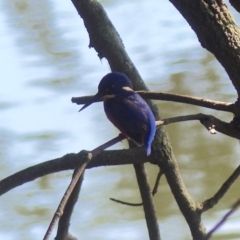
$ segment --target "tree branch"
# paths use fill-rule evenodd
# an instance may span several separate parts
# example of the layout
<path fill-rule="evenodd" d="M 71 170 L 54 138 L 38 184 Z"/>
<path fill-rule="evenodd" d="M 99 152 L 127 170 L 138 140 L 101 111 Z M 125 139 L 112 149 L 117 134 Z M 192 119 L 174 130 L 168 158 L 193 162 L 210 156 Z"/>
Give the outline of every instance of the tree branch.
<path fill-rule="evenodd" d="M 147 223 L 150 240 L 160 240 L 160 236 L 158 223 L 156 213 L 154 206 L 151 190 L 148 181 L 147 174 L 145 168 L 143 164 L 134 164 L 135 171 L 139 188 L 140 189 L 141 197 L 143 201 L 143 205 L 145 216 L 146 221 Z"/>
<path fill-rule="evenodd" d="M 224 1 L 214 0 L 170 0 L 171 3 L 176 7 L 186 20 L 197 35 L 199 41 L 203 48 L 205 48 L 215 56 L 218 61 L 222 64 L 228 75 L 239 96 L 240 96 L 240 68 L 236 67 L 240 65 L 240 31 L 232 16 L 227 7 Z"/>
<path fill-rule="evenodd" d="M 68 202 L 68 208 L 73 209 L 75 202 L 76 196 L 73 196 L 74 200 L 75 201 L 68 201 L 74 189 L 79 182 L 80 185 L 80 178 L 84 172 L 86 167 L 91 160 L 100 153 L 106 148 L 126 138 L 121 134 L 119 136 L 101 145 L 95 149 L 90 152 L 85 152 L 83 153 L 84 161 L 82 164 L 78 165 L 73 174 L 72 180 L 67 189 L 56 211 L 47 231 L 44 237 L 44 240 L 48 240 L 52 231 L 54 226 L 59 218 L 63 215 L 65 208 L 65 207 Z M 70 218 L 71 214 L 66 213 L 67 217 L 70 222 Z M 59 236 L 59 238 L 63 238 L 65 236 Z M 77 188 L 75 193 L 79 192 Z M 69 205 L 72 204 L 71 206 Z"/>
<path fill-rule="evenodd" d="M 85 169 L 89 161 L 90 162 L 92 158 L 93 157 L 91 153 L 85 152 L 84 156 L 85 160 L 84 163 L 77 168 L 75 169 L 72 180 L 67 189 L 53 217 L 51 222 L 43 239 L 44 240 L 48 240 L 55 224 L 57 223 L 58 219 L 62 216 L 69 198 L 76 185 L 79 181 L 79 180 Z"/>
<path fill-rule="evenodd" d="M 229 178 L 228 178 L 217 192 L 212 198 L 206 200 L 202 203 L 202 207 L 201 211 L 204 212 L 215 206 L 224 195 L 225 195 L 232 185 L 238 178 L 240 174 L 240 165 L 239 165 Z"/>
<path fill-rule="evenodd" d="M 59 220 L 57 234 L 54 240 L 78 240 L 70 234 L 69 231 L 70 222 L 74 207 L 78 199 L 78 198 L 83 180 L 84 175 L 84 171 L 83 173 L 77 182 L 76 186 L 74 187 L 73 191 L 70 196 L 67 202 L 62 215 Z M 73 177 L 75 176 L 76 172 L 76 170 L 74 170 Z"/>
<path fill-rule="evenodd" d="M 163 119 L 155 122 L 158 126 L 163 125 L 167 125 L 173 123 L 185 121 L 195 120 L 199 120 L 211 134 L 215 134 L 216 132 L 217 131 L 222 133 L 228 136 L 238 139 L 240 139 L 240 133 L 239 129 L 235 129 L 235 124 L 229 123 L 224 122 L 217 118 L 211 115 L 207 115 L 200 113 L 198 114 L 188 115 L 182 116 L 172 117 L 174 118 Z"/>
<path fill-rule="evenodd" d="M 85 157 L 86 151 L 82 151 L 76 154 L 67 154 L 59 158 L 47 161 L 25 169 L 18 172 L 5 178 L 0 181 L 0 195 L 4 194 L 12 189 L 30 181 L 32 181 L 38 178 L 49 174 L 58 172 L 66 170 L 73 170 L 85 162 Z M 113 150 L 105 151 L 93 158 L 91 162 L 87 165 L 87 169 L 95 167 L 104 166 L 112 166 L 130 164 L 151 162 L 151 158 L 146 156 L 144 147 L 139 147 L 133 149 Z M 116 141 L 116 137 L 114 139 L 104 144 L 107 144 L 106 148 L 112 146 L 112 143 Z M 98 149 L 94 152 L 99 151 Z M 103 146 L 101 144 L 100 148 Z M 117 137 L 119 140 L 120 141 L 119 137 Z M 111 160 L 114 159 L 114 161 Z"/>
<path fill-rule="evenodd" d="M 191 96 L 175 94 L 169 93 L 157 92 L 139 91 L 135 91 L 145 99 L 160 100 L 177 102 L 178 103 L 184 103 L 202 107 L 204 107 L 212 109 L 221 111 L 230 112 L 237 114 L 239 113 L 239 107 L 232 103 L 223 102 L 200 98 Z M 93 96 L 85 96 L 81 97 L 72 97 L 71 101 L 79 105 L 87 103 Z M 99 102 L 101 101 L 100 99 Z"/>

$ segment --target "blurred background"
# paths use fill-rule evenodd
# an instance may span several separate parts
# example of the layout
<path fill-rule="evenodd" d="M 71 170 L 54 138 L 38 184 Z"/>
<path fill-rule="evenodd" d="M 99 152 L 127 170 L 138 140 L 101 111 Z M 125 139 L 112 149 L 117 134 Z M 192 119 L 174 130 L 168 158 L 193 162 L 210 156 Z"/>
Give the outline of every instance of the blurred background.
<path fill-rule="evenodd" d="M 0 0 L 0 44 L 1 48 L 0 61 L 1 66 L 0 77 L 0 178 L 2 179 L 20 170 L 39 163 L 62 156 L 67 153 L 76 153 L 83 149 L 90 150 L 118 135 L 118 132 L 106 118 L 101 103 L 94 104 L 79 114 L 80 106 L 71 103 L 71 97 L 95 94 L 100 80 L 110 69 L 106 60 L 100 61 L 94 49 L 88 49 L 89 38 L 82 21 L 70 1 L 44 0 L 40 1 L 20 0 L 5 1 Z M 188 24 L 169 1 L 134 0 L 130 1 L 111 0 L 101 2 L 120 35 L 130 56 L 150 90 L 190 95 L 222 101 L 234 102 L 237 96 L 235 90 L 224 70 L 211 54 L 201 47 L 195 34 Z M 105 167 L 87 170 L 79 200 L 75 207 L 70 230 L 79 239 L 110 240 L 130 240 L 149 239 L 142 207 L 132 207 L 120 205 L 110 201 L 110 197 L 137 203 L 140 199 L 133 167 L 129 166 Z M 197 122 L 185 122 L 167 126 L 169 137 L 187 188 L 195 200 L 201 202 L 213 196 L 222 184 L 239 164 L 240 145 L 238 141 L 221 134 L 211 135 Z M 0 198 L 0 239 L 11 240 L 18 240 L 42 239 L 60 200 L 71 178 L 72 171 L 66 171 L 41 178 L 12 190 Z M 190 232 L 163 176 L 157 195 L 154 197 L 162 239 L 180 240 L 191 239 Z M 188 105 L 157 101 L 163 119 L 186 114 L 204 113 L 214 115 L 225 121 L 230 121 L 233 115 Z M 239 179 L 226 195 L 214 208 L 203 214 L 203 222 L 208 230 L 212 228 L 239 197 Z M 213 239 L 240 239 L 240 213 L 236 212 L 230 219 L 216 234 Z M 148 172 L 152 187 L 159 169 L 147 164 Z M 127 143 L 123 142 L 112 147 L 112 149 L 128 148 Z M 240 18 L 227 2 L 238 24 Z"/>

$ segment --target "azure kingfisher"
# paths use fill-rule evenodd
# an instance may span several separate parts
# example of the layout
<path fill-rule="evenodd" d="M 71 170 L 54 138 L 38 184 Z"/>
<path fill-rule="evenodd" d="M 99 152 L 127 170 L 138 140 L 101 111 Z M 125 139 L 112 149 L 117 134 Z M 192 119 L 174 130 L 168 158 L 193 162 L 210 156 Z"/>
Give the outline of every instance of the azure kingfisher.
<path fill-rule="evenodd" d="M 103 98 L 104 104 L 104 109 L 108 119 L 116 126 L 125 137 L 129 139 L 134 141 L 138 146 L 144 144 L 146 149 L 147 156 L 151 155 L 151 144 L 153 140 L 156 131 L 155 118 L 150 108 L 143 98 L 140 95 L 133 91 L 133 87 L 131 82 L 127 76 L 122 73 L 117 72 L 113 72 L 104 76 L 100 82 L 98 87 L 98 91 L 96 95 L 87 103 L 78 111 L 80 111 L 84 109 L 93 103 Z"/>

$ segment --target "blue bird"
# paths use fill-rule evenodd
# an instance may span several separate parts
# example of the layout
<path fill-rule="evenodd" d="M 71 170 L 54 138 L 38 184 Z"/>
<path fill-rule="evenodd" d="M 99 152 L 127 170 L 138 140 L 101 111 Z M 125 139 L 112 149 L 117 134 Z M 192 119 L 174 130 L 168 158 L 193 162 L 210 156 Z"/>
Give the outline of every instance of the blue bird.
<path fill-rule="evenodd" d="M 120 131 L 125 137 L 134 141 L 138 146 L 144 144 L 146 149 L 147 156 L 151 155 L 151 144 L 153 140 L 156 131 L 155 118 L 150 108 L 147 104 L 142 98 L 142 97 L 133 91 L 133 87 L 131 82 L 127 76 L 121 73 L 117 72 L 113 72 L 104 76 L 100 82 L 98 87 L 98 91 L 96 95 L 87 103 L 78 111 L 80 111 L 84 109 L 93 103 L 103 98 L 104 104 L 104 109 L 106 114 L 108 118 Z"/>

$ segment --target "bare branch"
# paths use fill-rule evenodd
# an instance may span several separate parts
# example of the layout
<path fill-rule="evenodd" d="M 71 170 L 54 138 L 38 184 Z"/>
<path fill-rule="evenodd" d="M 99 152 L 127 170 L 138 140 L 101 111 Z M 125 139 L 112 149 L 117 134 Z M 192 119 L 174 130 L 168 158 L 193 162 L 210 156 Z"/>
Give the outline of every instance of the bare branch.
<path fill-rule="evenodd" d="M 107 142 L 103 144 L 91 151 L 92 156 L 93 158 L 102 152 L 107 148 L 109 148 L 109 147 L 114 145 L 119 142 L 125 139 L 126 137 L 122 134 L 120 133 L 118 137 L 114 138 Z"/>
<path fill-rule="evenodd" d="M 88 164 L 91 160 L 93 158 L 105 149 L 114 144 L 124 139 L 125 138 L 121 133 L 119 136 L 107 142 L 93 150 L 89 153 L 90 152 L 85 152 L 84 157 L 84 162 L 80 166 L 76 168 L 73 175 L 72 180 L 65 193 L 57 209 L 51 222 L 45 235 L 43 240 L 48 240 L 52 231 L 54 226 L 59 218 L 63 215 L 64 210 L 69 198 L 71 195 L 74 189 L 85 169 Z"/>
<path fill-rule="evenodd" d="M 156 213 L 154 206 L 153 200 L 150 187 L 148 181 L 146 170 L 144 166 L 144 164 L 134 164 L 135 171 L 141 195 L 143 201 L 143 205 L 145 216 L 146 221 L 147 223 L 150 240 L 160 240 L 160 236 L 158 223 Z"/>
<path fill-rule="evenodd" d="M 240 175 L 240 165 L 239 165 L 229 178 L 228 178 L 217 192 L 212 198 L 206 200 L 202 203 L 202 207 L 201 212 L 204 212 L 215 206 L 219 201 L 227 192 L 235 181 L 237 180 Z"/>
<path fill-rule="evenodd" d="M 88 163 L 92 158 L 92 154 L 87 152 L 86 151 L 84 156 L 85 158 L 84 164 L 80 165 L 74 172 L 72 180 L 65 193 L 53 217 L 51 222 L 43 239 L 44 240 L 48 240 L 55 224 L 57 223 L 58 219 L 62 216 L 67 202 L 73 190 L 78 182 Z"/>
<path fill-rule="evenodd" d="M 212 109 L 222 111 L 236 113 L 240 113 L 238 107 L 234 105 L 236 104 L 231 103 L 216 101 L 208 99 L 204 99 L 202 98 L 184 95 L 175 94 L 169 93 L 157 92 L 139 91 L 135 91 L 145 99 L 159 100 L 176 102 L 180 103 L 184 103 L 193 105 Z M 72 97 L 71 101 L 79 105 L 87 103 L 93 96 L 85 96 L 81 97 Z M 100 99 L 99 102 L 101 101 Z"/>
<path fill-rule="evenodd" d="M 108 198 L 113 201 L 124 205 L 136 207 L 141 206 L 143 205 L 142 201 L 141 203 L 132 203 L 120 200 L 113 198 Z"/>
<path fill-rule="evenodd" d="M 182 0 L 169 0 L 180 12 L 195 32 L 202 47 L 205 48 L 214 55 L 224 68 L 229 77 L 229 79 L 235 88 L 239 97 L 240 93 L 240 85 L 239 76 L 240 70 L 235 66 L 239 66 L 240 62 L 240 57 L 239 53 L 240 47 L 240 41 L 236 40 L 240 38 L 240 32 L 238 27 L 227 7 L 225 1 L 219 0 L 200 0 L 196 1 Z"/>
<path fill-rule="evenodd" d="M 237 210 L 240 205 L 240 199 L 237 201 L 236 202 L 232 207 L 223 217 L 220 221 L 220 222 L 216 224 L 217 225 L 213 227 L 213 229 L 208 232 L 206 236 L 203 240 L 207 240 L 210 239 L 213 234 L 214 233 L 223 225 L 225 221 L 227 221 L 228 218 Z"/>
<path fill-rule="evenodd" d="M 78 199 L 78 198 L 83 180 L 84 174 L 84 172 L 83 172 L 72 192 L 67 202 L 62 215 L 59 220 L 57 234 L 55 238 L 55 240 L 78 240 L 70 234 L 69 231 L 70 222 L 74 207 Z M 73 174 L 73 178 L 75 175 L 76 169 Z"/>
<path fill-rule="evenodd" d="M 189 115 L 173 117 L 173 118 L 164 119 L 157 121 L 156 120 L 156 125 L 160 126 L 161 125 L 167 125 L 173 123 L 185 121 L 195 120 L 199 120 L 206 128 L 211 134 L 215 134 L 216 132 L 217 131 L 234 138 L 239 139 L 240 139 L 240 133 L 239 129 L 234 128 L 234 124 L 224 122 L 217 118 L 211 115 L 207 115 L 200 113 L 198 114 Z"/>

